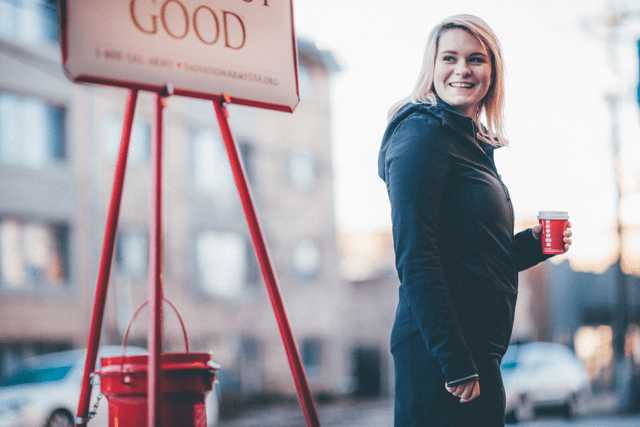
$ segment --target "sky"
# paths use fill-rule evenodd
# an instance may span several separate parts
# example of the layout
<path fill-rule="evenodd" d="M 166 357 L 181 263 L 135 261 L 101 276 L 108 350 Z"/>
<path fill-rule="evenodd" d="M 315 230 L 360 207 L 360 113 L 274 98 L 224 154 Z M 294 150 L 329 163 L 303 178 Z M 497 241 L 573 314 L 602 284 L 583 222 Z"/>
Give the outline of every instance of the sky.
<path fill-rule="evenodd" d="M 377 156 L 389 106 L 409 94 L 417 77 L 428 32 L 443 18 L 460 13 L 476 14 L 487 22 L 501 41 L 506 69 L 506 128 L 510 146 L 496 151 L 496 163 L 513 199 L 517 222 L 535 221 L 539 210 L 569 210 L 574 238 L 570 261 L 585 271 L 606 268 L 614 254 L 616 239 L 613 229 L 616 216 L 616 164 L 622 172 L 625 195 L 621 210 L 622 217 L 631 228 L 640 224 L 640 114 L 636 97 L 638 81 L 638 53 L 637 40 L 640 36 L 640 14 L 633 16 L 632 12 L 640 9 L 640 1 L 564 0 L 486 0 L 482 1 L 382 0 L 374 2 L 362 0 L 293 0 L 296 35 L 313 40 L 319 48 L 330 50 L 342 68 L 332 82 L 333 144 L 336 174 L 336 212 L 340 231 L 384 230 L 390 228 L 390 209 L 384 185 L 377 175 Z M 611 107 L 606 97 L 616 93 L 619 98 L 618 130 L 621 161 L 615 163 Z M 619 34 L 613 43 L 608 43 L 608 17 L 625 12 L 625 16 L 617 27 Z M 626 253 L 640 254 L 640 249 L 629 243 Z"/>

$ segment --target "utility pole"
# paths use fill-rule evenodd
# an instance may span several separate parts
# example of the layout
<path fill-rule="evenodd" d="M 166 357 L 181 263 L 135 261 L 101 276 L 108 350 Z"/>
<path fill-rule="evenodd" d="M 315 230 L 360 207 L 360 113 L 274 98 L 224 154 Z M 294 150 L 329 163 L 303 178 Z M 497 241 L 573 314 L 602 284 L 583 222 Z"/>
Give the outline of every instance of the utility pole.
<path fill-rule="evenodd" d="M 614 268 L 615 302 L 612 312 L 613 346 L 615 358 L 615 380 L 619 410 L 625 413 L 629 405 L 631 371 L 625 351 L 626 337 L 629 316 L 627 283 L 623 268 L 624 227 L 621 220 L 620 209 L 622 197 L 622 173 L 620 164 L 619 111 L 619 104 L 620 98 L 618 94 L 614 93 L 606 96 L 611 116 L 611 141 L 616 179 L 615 225 L 617 234 L 616 259 Z"/>
<path fill-rule="evenodd" d="M 624 93 L 618 60 L 616 45 L 619 37 L 619 29 L 626 19 L 638 17 L 638 13 L 620 12 L 612 11 L 605 22 L 606 30 L 607 49 L 609 57 L 609 63 L 613 77 L 614 87 L 605 95 L 611 115 L 611 142 L 616 182 L 615 201 L 615 223 L 617 238 L 615 273 L 615 304 L 612 311 L 613 347 L 615 358 L 615 383 L 618 407 L 618 412 L 627 412 L 633 406 L 631 389 L 632 385 L 632 364 L 625 352 L 626 334 L 629 322 L 628 292 L 626 278 L 623 268 L 624 238 L 625 238 L 624 226 L 621 219 L 621 203 L 624 196 L 624 190 L 619 131 L 620 127 L 619 116 L 620 102 Z"/>

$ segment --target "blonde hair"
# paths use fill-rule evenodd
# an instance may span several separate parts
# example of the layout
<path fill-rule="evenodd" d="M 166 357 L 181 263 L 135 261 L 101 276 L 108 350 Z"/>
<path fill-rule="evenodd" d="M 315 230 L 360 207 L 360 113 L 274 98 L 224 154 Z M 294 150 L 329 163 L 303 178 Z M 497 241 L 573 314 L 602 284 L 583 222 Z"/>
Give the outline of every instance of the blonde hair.
<path fill-rule="evenodd" d="M 435 64 L 439 41 L 442 34 L 449 29 L 458 28 L 465 30 L 475 37 L 489 53 L 491 58 L 491 84 L 479 108 L 479 115 L 484 114 L 488 126 L 479 126 L 478 138 L 494 146 L 504 146 L 508 143 L 505 137 L 503 120 L 504 88 L 504 68 L 500 43 L 496 36 L 486 22 L 474 15 L 462 14 L 452 16 L 441 21 L 431 32 L 428 39 L 419 76 L 410 95 L 394 104 L 388 112 L 388 120 L 391 120 L 401 107 L 409 103 L 422 104 L 431 106 L 437 104 L 437 96 L 433 85 Z"/>

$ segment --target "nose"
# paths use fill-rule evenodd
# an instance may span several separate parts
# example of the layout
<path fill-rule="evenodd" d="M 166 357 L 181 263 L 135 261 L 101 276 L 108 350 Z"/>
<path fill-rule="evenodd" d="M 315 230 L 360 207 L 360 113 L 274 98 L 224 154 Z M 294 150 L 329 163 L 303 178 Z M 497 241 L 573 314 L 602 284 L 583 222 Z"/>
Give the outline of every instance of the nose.
<path fill-rule="evenodd" d="M 455 72 L 460 75 L 464 76 L 468 76 L 471 72 L 471 70 L 467 62 L 462 60 L 463 61 L 458 61 L 455 68 Z"/>

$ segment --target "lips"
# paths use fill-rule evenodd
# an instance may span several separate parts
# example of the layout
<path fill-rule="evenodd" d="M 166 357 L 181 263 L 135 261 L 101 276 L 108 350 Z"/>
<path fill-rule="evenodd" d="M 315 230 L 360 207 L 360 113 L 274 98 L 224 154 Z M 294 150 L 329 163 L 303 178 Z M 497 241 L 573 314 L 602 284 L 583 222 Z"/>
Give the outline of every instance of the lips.
<path fill-rule="evenodd" d="M 476 85 L 475 84 L 466 82 L 453 82 L 448 85 L 455 88 L 472 88 Z"/>

